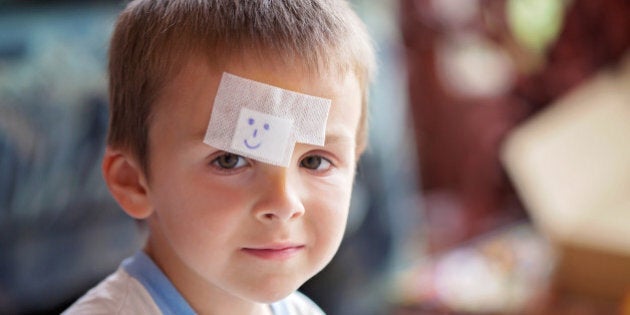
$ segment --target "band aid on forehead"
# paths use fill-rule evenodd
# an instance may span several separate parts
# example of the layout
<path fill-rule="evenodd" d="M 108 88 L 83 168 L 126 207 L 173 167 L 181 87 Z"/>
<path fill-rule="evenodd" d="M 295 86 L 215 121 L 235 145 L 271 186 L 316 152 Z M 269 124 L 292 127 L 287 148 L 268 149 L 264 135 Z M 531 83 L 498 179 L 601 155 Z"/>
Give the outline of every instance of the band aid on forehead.
<path fill-rule="evenodd" d="M 296 142 L 320 146 L 324 146 L 327 119 L 331 101 L 326 99 L 286 90 L 266 84 L 243 78 L 224 72 L 215 99 L 209 123 L 204 139 L 204 143 L 221 150 L 254 159 L 262 162 L 285 167 L 289 165 Z"/>

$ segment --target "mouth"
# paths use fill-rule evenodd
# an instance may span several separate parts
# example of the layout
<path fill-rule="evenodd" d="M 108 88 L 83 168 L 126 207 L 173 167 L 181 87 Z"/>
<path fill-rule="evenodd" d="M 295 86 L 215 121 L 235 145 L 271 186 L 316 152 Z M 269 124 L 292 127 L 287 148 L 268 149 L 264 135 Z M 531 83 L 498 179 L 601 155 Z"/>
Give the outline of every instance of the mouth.
<path fill-rule="evenodd" d="M 267 245 L 259 247 L 248 247 L 242 248 L 242 251 L 247 254 L 251 255 L 255 257 L 267 260 L 286 260 L 291 258 L 295 256 L 301 252 L 305 249 L 305 245 L 287 244 L 276 244 L 274 245 Z"/>
<path fill-rule="evenodd" d="M 258 149 L 256 148 L 260 147 L 261 143 L 258 143 L 254 145 L 249 144 L 246 138 L 244 141 L 244 145 L 249 149 Z"/>

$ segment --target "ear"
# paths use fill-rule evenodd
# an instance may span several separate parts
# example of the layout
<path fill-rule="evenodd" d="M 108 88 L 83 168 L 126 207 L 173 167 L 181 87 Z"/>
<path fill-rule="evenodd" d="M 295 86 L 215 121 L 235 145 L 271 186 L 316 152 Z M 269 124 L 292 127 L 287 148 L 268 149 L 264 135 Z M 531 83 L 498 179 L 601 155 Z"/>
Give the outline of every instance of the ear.
<path fill-rule="evenodd" d="M 102 166 L 102 170 L 104 178 L 109 189 L 113 196 L 126 213 L 132 217 L 138 219 L 144 219 L 151 215 L 153 210 L 148 194 L 148 187 L 146 177 L 142 169 L 136 161 L 127 153 L 107 147 L 104 156 Z"/>

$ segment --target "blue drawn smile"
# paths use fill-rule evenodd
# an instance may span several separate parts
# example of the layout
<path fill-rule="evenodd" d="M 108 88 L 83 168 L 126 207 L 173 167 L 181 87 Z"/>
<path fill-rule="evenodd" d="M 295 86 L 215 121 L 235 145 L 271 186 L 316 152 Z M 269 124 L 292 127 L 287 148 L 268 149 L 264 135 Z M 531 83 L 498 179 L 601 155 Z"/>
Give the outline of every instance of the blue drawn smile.
<path fill-rule="evenodd" d="M 258 148 L 261 146 L 262 142 L 260 142 L 257 144 L 252 145 L 245 139 L 244 141 L 244 145 L 249 149 L 253 150 Z M 252 135 L 251 135 L 254 139 L 258 137 L 258 128 L 254 128 Z M 248 124 L 251 126 L 254 126 L 255 122 L 254 118 L 250 117 L 248 120 Z M 270 125 L 268 123 L 264 123 L 263 128 L 264 130 L 268 130 L 270 129 Z"/>
<path fill-rule="evenodd" d="M 256 148 L 260 147 L 261 143 L 259 143 L 255 145 L 250 145 L 247 140 L 246 138 L 244 141 L 244 144 L 247 148 L 252 149 L 258 149 Z"/>

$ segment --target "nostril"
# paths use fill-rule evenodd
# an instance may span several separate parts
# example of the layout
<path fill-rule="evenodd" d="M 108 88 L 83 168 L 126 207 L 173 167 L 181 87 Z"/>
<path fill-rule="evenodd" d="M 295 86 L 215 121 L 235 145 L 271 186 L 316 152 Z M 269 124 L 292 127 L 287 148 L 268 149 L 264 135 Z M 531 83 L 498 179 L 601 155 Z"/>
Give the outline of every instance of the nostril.
<path fill-rule="evenodd" d="M 274 215 L 270 213 L 268 213 L 263 216 L 267 219 L 271 219 L 270 220 L 274 218 Z"/>

